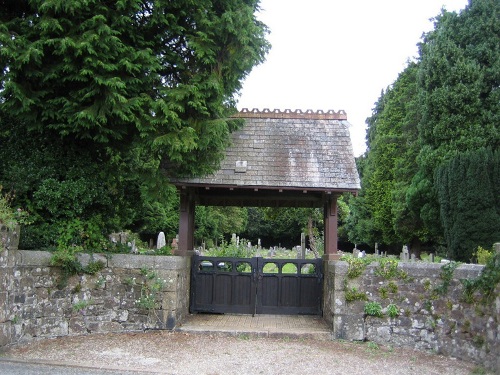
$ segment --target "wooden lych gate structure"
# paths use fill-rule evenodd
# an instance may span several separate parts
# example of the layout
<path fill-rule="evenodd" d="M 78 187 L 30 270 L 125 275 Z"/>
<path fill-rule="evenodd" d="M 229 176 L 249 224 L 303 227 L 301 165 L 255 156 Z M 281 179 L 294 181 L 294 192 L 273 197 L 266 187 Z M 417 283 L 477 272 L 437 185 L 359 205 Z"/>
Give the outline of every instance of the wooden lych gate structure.
<path fill-rule="evenodd" d="M 349 134 L 349 125 L 345 112 L 300 110 L 252 110 L 244 109 L 235 116 L 244 119 L 244 127 L 231 134 L 231 145 L 226 151 L 226 156 L 217 172 L 204 177 L 172 180 L 180 194 L 180 219 L 177 255 L 191 255 L 194 247 L 194 214 L 196 205 L 213 206 L 265 207 L 297 207 L 324 208 L 324 225 L 325 259 L 337 259 L 337 197 L 344 192 L 358 192 L 360 184 Z"/>

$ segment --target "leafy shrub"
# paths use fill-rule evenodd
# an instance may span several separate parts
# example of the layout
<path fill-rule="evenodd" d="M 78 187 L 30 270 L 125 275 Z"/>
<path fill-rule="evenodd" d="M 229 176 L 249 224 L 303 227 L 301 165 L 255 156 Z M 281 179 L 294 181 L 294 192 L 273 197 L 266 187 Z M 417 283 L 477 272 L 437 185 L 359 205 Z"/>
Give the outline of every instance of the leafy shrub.
<path fill-rule="evenodd" d="M 394 304 L 389 304 L 387 307 L 386 312 L 387 310 L 387 315 L 392 318 L 399 316 L 399 311 L 398 307 Z"/>
<path fill-rule="evenodd" d="M 365 314 L 369 316 L 380 317 L 384 316 L 383 315 L 382 310 L 382 306 L 377 302 L 367 302 L 365 305 L 364 310 Z"/>
<path fill-rule="evenodd" d="M 355 257 L 349 254 L 350 255 L 344 255 L 339 259 L 348 263 L 348 267 L 347 276 L 350 280 L 358 277 L 362 275 L 368 265 L 375 259 L 371 257 L 365 257 L 361 258 Z"/>
<path fill-rule="evenodd" d="M 51 255 L 50 264 L 53 266 L 61 268 L 62 273 L 58 283 L 58 288 L 63 289 L 67 284 L 68 278 L 73 275 L 86 273 L 87 274 L 95 275 L 105 267 L 105 263 L 100 260 L 95 261 L 93 258 L 85 268 L 77 258 L 77 253 L 82 252 L 83 248 L 80 246 L 75 246 L 65 247 L 61 246 Z"/>
<path fill-rule="evenodd" d="M 104 262 L 100 260 L 94 261 L 95 260 L 91 260 L 87 266 L 83 269 L 85 273 L 92 275 L 94 275 L 100 271 L 106 267 L 104 266 L 106 266 Z"/>
<path fill-rule="evenodd" d="M 29 223 L 28 217 L 28 213 L 20 208 L 16 210 L 11 207 L 12 194 L 11 196 L 10 194 L 4 195 L 1 193 L 2 187 L 0 184 L 0 226 L 3 225 L 9 229 L 13 229 L 19 224 L 24 224 Z"/>
<path fill-rule="evenodd" d="M 453 261 L 446 264 L 441 267 L 441 271 L 440 278 L 443 281 L 439 285 L 434 288 L 433 292 L 438 295 L 443 296 L 448 292 L 448 288 L 452 280 L 455 269 L 461 264 Z"/>
<path fill-rule="evenodd" d="M 214 249 L 210 249 L 207 253 L 208 256 L 223 257 L 229 257 L 244 258 L 248 257 L 248 251 L 246 246 L 247 240 L 241 239 L 238 245 L 232 241 L 228 242 L 221 238 L 221 245 Z"/>
<path fill-rule="evenodd" d="M 353 288 L 346 288 L 345 291 L 345 298 L 347 302 L 351 302 L 357 300 L 367 300 L 367 296 L 365 292 L 360 291 L 355 287 L 351 287 Z"/>
<path fill-rule="evenodd" d="M 78 246 L 74 246 L 70 247 L 59 247 L 52 255 L 49 263 L 53 266 L 61 268 L 62 273 L 57 285 L 59 289 L 64 288 L 67 284 L 68 278 L 73 275 L 83 272 L 83 267 L 76 257 L 77 253 L 82 251 L 82 248 Z"/>
<path fill-rule="evenodd" d="M 141 274 L 146 279 L 141 288 L 141 294 L 140 298 L 136 302 L 136 306 L 149 312 L 154 311 L 158 306 L 160 299 L 161 292 L 164 286 L 166 281 L 159 278 L 156 272 L 145 267 L 141 267 Z"/>
<path fill-rule="evenodd" d="M 486 265 L 488 262 L 493 256 L 493 252 L 483 248 L 480 246 L 479 245 L 474 255 L 476 257 L 478 265 L 479 264 Z"/>
<path fill-rule="evenodd" d="M 59 247 L 52 255 L 49 263 L 53 266 L 59 267 L 66 271 L 67 273 L 71 274 L 75 274 L 83 271 L 83 268 L 80 262 L 76 259 L 76 254 L 84 249 L 78 246 L 73 246 L 71 247 Z"/>
<path fill-rule="evenodd" d="M 72 308 L 73 312 L 83 312 L 87 307 L 93 303 L 93 300 L 81 300 L 73 304 Z"/>
<path fill-rule="evenodd" d="M 73 246 L 80 246 L 88 250 L 94 251 L 98 250 L 99 251 L 103 249 L 105 240 L 101 231 L 102 223 L 100 217 L 96 216 L 89 220 L 83 221 L 78 218 L 73 219 L 62 223 L 60 227 L 57 243 L 58 247 Z"/>
<path fill-rule="evenodd" d="M 465 301 L 469 303 L 474 303 L 474 293 L 477 291 L 482 294 L 482 303 L 488 303 L 494 300 L 496 287 L 500 282 L 500 254 L 494 254 L 487 262 L 482 272 L 477 278 L 471 279 L 461 279 L 460 281 L 464 288 L 463 293 Z"/>
<path fill-rule="evenodd" d="M 382 277 L 386 279 L 395 278 L 399 276 L 398 264 L 398 260 L 397 259 L 389 258 L 380 258 L 378 261 L 379 265 L 375 270 L 375 274 Z"/>

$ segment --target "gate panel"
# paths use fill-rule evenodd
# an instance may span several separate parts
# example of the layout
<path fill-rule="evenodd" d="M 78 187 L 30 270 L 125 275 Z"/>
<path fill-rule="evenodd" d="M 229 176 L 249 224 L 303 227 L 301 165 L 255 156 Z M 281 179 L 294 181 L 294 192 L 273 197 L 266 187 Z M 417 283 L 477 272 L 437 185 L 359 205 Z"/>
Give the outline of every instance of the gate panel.
<path fill-rule="evenodd" d="M 323 292 L 322 259 L 268 259 L 258 258 L 257 264 L 258 268 L 257 272 L 258 276 L 256 307 L 256 313 L 265 314 L 275 314 L 292 315 L 299 314 L 322 315 L 322 296 Z M 270 262 L 276 264 L 275 274 L 268 271 Z M 290 265 L 295 265 L 295 267 L 290 267 Z"/>
<path fill-rule="evenodd" d="M 190 311 L 195 312 L 262 314 L 302 314 L 321 315 L 323 290 L 322 279 L 322 259 L 304 260 L 300 259 L 226 258 L 193 256 L 192 263 Z"/>
<path fill-rule="evenodd" d="M 232 313 L 255 314 L 255 285 L 253 272 L 255 259 L 246 259 L 207 257 L 193 256 L 192 261 L 190 308 L 191 312 Z"/>

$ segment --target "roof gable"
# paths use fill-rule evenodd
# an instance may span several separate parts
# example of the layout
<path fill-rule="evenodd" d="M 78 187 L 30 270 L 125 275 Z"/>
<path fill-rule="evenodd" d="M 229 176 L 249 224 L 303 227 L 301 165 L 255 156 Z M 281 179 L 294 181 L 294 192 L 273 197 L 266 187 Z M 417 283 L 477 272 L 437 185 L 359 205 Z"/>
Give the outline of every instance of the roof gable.
<path fill-rule="evenodd" d="M 300 111 L 256 110 L 251 111 L 244 109 L 236 116 L 246 119 L 243 128 L 231 134 L 231 145 L 226 151 L 226 155 L 218 171 L 208 176 L 186 179 L 176 179 L 174 183 L 179 184 L 227 187 L 298 189 L 308 189 L 334 191 L 352 191 L 361 188 L 357 171 L 345 112 Z"/>

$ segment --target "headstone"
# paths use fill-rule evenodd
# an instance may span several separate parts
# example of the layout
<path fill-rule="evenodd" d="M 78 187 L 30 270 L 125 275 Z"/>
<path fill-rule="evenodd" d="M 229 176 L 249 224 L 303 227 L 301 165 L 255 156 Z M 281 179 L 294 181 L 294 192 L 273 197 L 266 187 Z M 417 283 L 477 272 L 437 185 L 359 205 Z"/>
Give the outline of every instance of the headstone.
<path fill-rule="evenodd" d="M 301 259 L 305 259 L 306 257 L 305 237 L 305 233 L 301 233 Z"/>
<path fill-rule="evenodd" d="M 376 241 L 375 246 L 375 255 L 379 256 L 380 255 L 378 247 L 378 243 Z"/>
<path fill-rule="evenodd" d="M 411 262 L 415 262 L 416 260 L 416 256 L 413 252 L 411 255 Z"/>
<path fill-rule="evenodd" d="M 116 243 L 126 244 L 128 235 L 126 232 L 119 232 L 115 233 L 111 233 L 109 236 L 110 241 L 113 243 L 118 244 Z"/>
<path fill-rule="evenodd" d="M 301 258 L 302 254 L 302 249 L 300 245 L 299 246 L 295 246 L 295 250 L 297 254 L 297 259 L 303 259 Z"/>
<path fill-rule="evenodd" d="M 163 231 L 162 231 L 158 234 L 157 245 L 157 249 L 160 249 L 166 246 L 166 242 L 165 235 Z"/>
<path fill-rule="evenodd" d="M 401 253 L 400 256 L 401 261 L 406 262 L 408 262 L 410 258 L 408 247 L 407 245 L 404 245 Z"/>
<path fill-rule="evenodd" d="M 130 249 L 130 251 L 131 253 L 136 254 L 138 251 L 137 247 L 135 243 L 135 240 L 131 241 L 133 242 L 128 242 L 127 246 L 128 245 Z"/>
<path fill-rule="evenodd" d="M 233 233 L 232 236 L 231 240 L 231 244 L 236 244 L 237 246 L 237 237 L 235 233 Z"/>
<path fill-rule="evenodd" d="M 171 244 L 172 250 L 173 252 L 178 249 L 178 238 L 176 237 L 174 238 L 173 239 Z"/>
<path fill-rule="evenodd" d="M 360 254 L 360 250 L 356 248 L 354 249 L 353 250 L 353 257 L 357 258 L 361 257 L 358 255 Z"/>
<path fill-rule="evenodd" d="M 429 258 L 430 262 L 433 263 L 434 263 L 435 259 L 434 253 L 430 253 Z"/>

